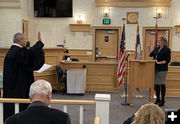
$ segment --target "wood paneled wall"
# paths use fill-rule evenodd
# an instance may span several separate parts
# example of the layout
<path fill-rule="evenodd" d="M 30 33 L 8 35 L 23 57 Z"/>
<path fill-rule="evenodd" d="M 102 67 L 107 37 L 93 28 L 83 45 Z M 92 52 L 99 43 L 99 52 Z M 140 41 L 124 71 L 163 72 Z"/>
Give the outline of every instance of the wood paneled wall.
<path fill-rule="evenodd" d="M 93 50 L 89 50 L 75 49 L 69 49 L 69 53 L 66 54 L 72 58 L 76 58 L 80 60 L 84 60 L 93 61 L 93 55 L 92 54 L 90 55 L 88 54 L 93 53 Z M 129 56 L 129 60 L 133 60 L 135 58 L 135 54 L 134 50 L 127 50 L 127 54 L 129 52 L 132 54 Z"/>
<path fill-rule="evenodd" d="M 1 73 L 3 70 L 4 58 L 8 50 L 8 48 L 0 48 L 0 69 Z"/>
<path fill-rule="evenodd" d="M 92 50 L 88 50 L 76 49 L 69 49 L 69 53 L 67 55 L 71 57 L 72 58 L 76 58 L 80 60 L 85 60 L 92 61 L 93 60 L 92 55 Z"/>
<path fill-rule="evenodd" d="M 167 75 L 166 80 L 166 88 L 167 88 L 166 92 L 166 96 L 171 97 L 180 97 L 180 67 L 176 66 L 169 66 Z"/>
<path fill-rule="evenodd" d="M 53 65 L 53 67 L 42 73 L 34 73 L 35 75 L 35 79 L 43 79 L 48 81 L 51 83 L 54 90 L 58 90 L 62 88 L 61 87 L 59 83 L 58 83 L 56 70 L 55 69 L 55 65 L 60 63 L 63 58 L 65 54 L 64 51 L 67 49 L 59 48 L 44 48 L 45 54 L 46 63 L 52 65 Z M 180 74 L 180 67 L 177 67 L 169 66 L 169 70 L 167 76 L 166 85 L 167 83 L 167 96 L 174 97 L 180 97 Z M 69 55 L 73 58 L 77 58 L 80 60 L 86 60 L 91 61 L 93 60 L 92 55 L 87 55 L 87 52 L 92 52 L 92 50 L 74 50 L 70 49 L 68 55 Z M 0 48 L 0 71 L 3 71 L 3 67 L 4 59 L 6 53 L 8 49 L 9 48 Z M 177 61 L 180 62 L 180 51 L 172 51 L 172 55 L 171 62 L 173 61 Z M 87 78 L 88 89 L 86 90 L 93 91 L 91 88 L 91 86 L 95 85 L 90 83 L 94 79 L 88 78 Z M 131 52 L 131 55 L 129 56 L 129 60 L 133 60 L 135 58 L 135 54 L 134 50 L 127 50 L 127 52 Z M 94 70 L 95 69 L 91 69 L 86 73 L 93 77 L 93 73 L 90 73 L 91 71 L 93 72 Z M 103 72 L 96 70 L 100 76 L 100 73 L 104 73 L 102 68 L 102 71 Z M 117 70 L 113 68 L 118 68 L 113 66 L 112 68 L 115 70 Z M 93 68 L 94 68 L 95 65 L 93 65 Z M 90 64 L 89 67 L 91 67 Z M 101 68 L 100 65 L 99 68 Z M 107 71 L 109 71 L 108 68 Z M 101 67 L 104 68 L 103 66 Z"/>
<path fill-rule="evenodd" d="M 171 62 L 180 62 L 180 51 L 171 51 Z"/>
<path fill-rule="evenodd" d="M 86 91 L 95 91 L 112 92 L 116 92 L 118 91 L 117 86 L 117 76 L 116 78 L 117 73 L 117 69 L 118 63 L 116 62 L 95 62 L 82 61 L 78 62 L 62 62 L 64 69 L 68 70 L 69 69 L 79 69 L 84 67 L 82 66 L 86 66 Z"/>
<path fill-rule="evenodd" d="M 36 72 L 34 73 L 35 79 L 35 80 L 42 79 L 49 81 L 51 83 L 53 91 L 54 90 L 60 90 L 62 87 L 58 81 L 57 74 L 56 69 L 55 71 L 55 66 L 61 62 L 65 54 L 64 51 L 67 49 L 61 48 L 44 48 L 45 56 L 45 63 L 48 64 L 52 65 L 53 67 L 41 73 L 36 73 Z"/>

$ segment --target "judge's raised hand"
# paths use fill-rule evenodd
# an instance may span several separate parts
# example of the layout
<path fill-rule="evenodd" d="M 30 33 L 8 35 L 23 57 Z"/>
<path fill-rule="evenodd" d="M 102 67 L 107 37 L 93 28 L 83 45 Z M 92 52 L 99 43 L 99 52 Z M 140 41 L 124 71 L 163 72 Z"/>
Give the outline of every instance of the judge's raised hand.
<path fill-rule="evenodd" d="M 38 41 L 42 41 L 41 34 L 42 33 L 38 32 Z"/>
<path fill-rule="evenodd" d="M 152 47 L 151 46 L 151 42 L 149 40 L 148 44 L 148 48 Z"/>

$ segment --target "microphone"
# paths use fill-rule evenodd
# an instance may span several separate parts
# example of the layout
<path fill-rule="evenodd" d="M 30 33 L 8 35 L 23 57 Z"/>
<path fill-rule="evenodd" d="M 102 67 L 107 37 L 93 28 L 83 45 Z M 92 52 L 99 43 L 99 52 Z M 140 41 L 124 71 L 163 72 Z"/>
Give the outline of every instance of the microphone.
<path fill-rule="evenodd" d="M 130 56 L 131 53 L 129 51 L 125 59 L 127 61 L 129 56 Z"/>
<path fill-rule="evenodd" d="M 30 42 L 28 40 L 26 43 L 26 48 L 29 49 L 30 47 Z"/>

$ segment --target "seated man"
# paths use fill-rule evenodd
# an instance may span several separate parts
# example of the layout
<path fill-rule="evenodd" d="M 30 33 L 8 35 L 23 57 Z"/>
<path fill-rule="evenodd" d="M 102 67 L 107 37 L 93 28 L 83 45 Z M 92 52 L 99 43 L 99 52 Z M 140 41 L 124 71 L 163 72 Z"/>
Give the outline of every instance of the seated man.
<path fill-rule="evenodd" d="M 11 116 L 5 121 L 5 124 L 70 124 L 70 118 L 68 114 L 63 112 L 63 111 L 51 108 L 48 107 L 49 104 L 51 99 L 52 89 L 50 83 L 44 80 L 37 80 L 31 85 L 29 95 L 31 103 L 32 102 L 28 107 L 27 109 L 21 112 Z"/>

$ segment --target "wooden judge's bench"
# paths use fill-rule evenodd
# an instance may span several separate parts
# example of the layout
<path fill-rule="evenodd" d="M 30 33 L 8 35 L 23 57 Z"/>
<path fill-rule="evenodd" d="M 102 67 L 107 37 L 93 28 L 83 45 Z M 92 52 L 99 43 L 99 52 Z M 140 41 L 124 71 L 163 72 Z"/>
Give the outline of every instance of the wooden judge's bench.
<path fill-rule="evenodd" d="M 57 78 L 57 74 L 55 69 L 55 65 L 59 64 L 65 69 L 67 69 L 73 67 L 82 68 L 84 64 L 86 67 L 86 91 L 97 91 L 114 92 L 118 91 L 117 84 L 116 76 L 117 72 L 118 63 L 112 62 L 93 62 L 93 60 L 92 55 L 87 55 L 87 52 L 92 52 L 92 50 L 75 50 L 71 49 L 67 55 L 72 56 L 70 57 L 76 58 L 80 60 L 79 62 L 62 62 L 63 57 L 67 53 L 64 53 L 66 49 L 64 48 L 44 48 L 45 56 L 45 63 L 48 64 L 53 65 L 53 67 L 47 70 L 42 73 L 34 73 L 36 81 L 38 79 L 43 79 L 48 81 L 51 83 L 53 90 L 60 90 L 63 86 L 60 85 Z M 166 96 L 169 97 L 180 97 L 180 67 L 176 66 L 169 66 L 169 69 L 167 74 L 166 83 L 167 89 Z M 1 73 L 3 71 L 3 67 L 4 59 L 6 53 L 9 48 L 0 48 L 0 69 Z M 172 51 L 172 61 L 180 61 L 180 52 L 178 52 Z M 129 60 L 133 60 L 134 56 L 134 51 L 129 51 L 132 53 Z"/>
<path fill-rule="evenodd" d="M 64 66 L 64 70 L 71 70 L 73 69 L 75 70 L 84 69 L 82 68 L 86 69 L 86 91 L 98 91 L 109 92 L 118 91 L 117 84 L 117 79 L 116 77 L 117 73 L 117 69 L 118 63 L 116 62 L 95 62 L 89 61 L 85 60 L 87 61 L 80 61 L 76 62 L 68 61 L 62 61 L 61 64 L 63 68 Z"/>

